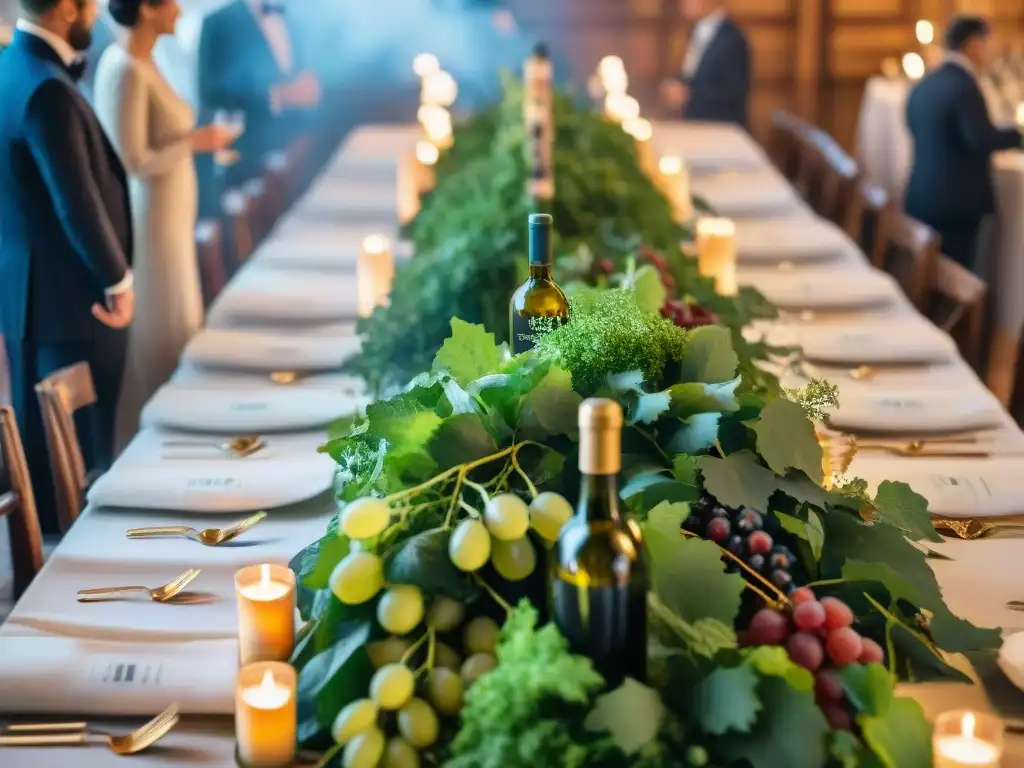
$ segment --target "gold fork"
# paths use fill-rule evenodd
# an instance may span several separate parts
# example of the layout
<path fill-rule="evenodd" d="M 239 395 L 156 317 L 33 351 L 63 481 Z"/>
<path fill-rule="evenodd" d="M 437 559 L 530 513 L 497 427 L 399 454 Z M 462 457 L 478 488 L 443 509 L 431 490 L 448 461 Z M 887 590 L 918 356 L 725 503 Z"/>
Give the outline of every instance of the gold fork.
<path fill-rule="evenodd" d="M 956 538 L 967 540 L 980 539 L 1002 533 L 1010 533 L 1016 536 L 1024 535 L 1024 523 L 1020 522 L 1000 523 L 993 523 L 979 519 L 958 519 L 934 518 L 933 524 L 937 531 L 947 536 L 951 535 Z"/>
<path fill-rule="evenodd" d="M 142 726 L 128 734 L 121 736 L 87 730 L 84 723 L 39 724 L 29 725 L 13 725 L 8 728 L 7 733 L 17 735 L 0 735 L 0 747 L 29 747 L 75 745 L 88 745 L 95 742 L 105 743 L 112 751 L 119 755 L 135 754 L 148 748 L 172 730 L 179 721 L 178 704 L 173 704 Z M 56 733 L 52 731 L 72 731 L 68 733 Z"/>
<path fill-rule="evenodd" d="M 227 528 L 210 528 L 199 531 L 187 526 L 178 526 L 135 528 L 127 530 L 128 538 L 137 539 L 163 537 L 184 537 L 198 542 L 207 546 L 216 546 L 232 540 L 240 536 L 266 518 L 267 512 L 261 511 Z"/>
<path fill-rule="evenodd" d="M 166 602 L 182 592 L 200 573 L 200 569 L 189 569 L 170 582 L 158 588 L 150 588 L 142 586 L 132 586 L 79 590 L 78 595 L 79 602 L 87 602 L 102 599 L 112 594 L 119 593 L 140 591 L 148 593 L 151 600 L 159 602 Z"/>
<path fill-rule="evenodd" d="M 861 451 L 879 451 L 902 457 L 927 457 L 958 458 L 989 457 L 991 452 L 983 448 L 972 448 L 968 447 L 958 448 L 954 451 L 929 451 L 928 449 L 933 445 L 933 441 L 914 440 L 901 445 L 878 443 L 857 443 L 857 449 Z"/>

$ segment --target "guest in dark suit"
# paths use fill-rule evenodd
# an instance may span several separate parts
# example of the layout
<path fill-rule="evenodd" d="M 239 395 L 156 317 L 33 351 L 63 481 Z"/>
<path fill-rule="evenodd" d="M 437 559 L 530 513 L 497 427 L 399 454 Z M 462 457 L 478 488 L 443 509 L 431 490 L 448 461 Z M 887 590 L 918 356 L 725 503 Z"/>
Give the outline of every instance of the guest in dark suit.
<path fill-rule="evenodd" d="M 22 13 L 13 42 L 0 59 L 0 216 L 0 331 L 5 339 L 11 378 L 12 397 L 33 477 L 35 494 L 44 531 L 56 531 L 57 523 L 45 439 L 33 385 L 60 368 L 82 361 L 90 365 L 98 400 L 79 425 L 79 436 L 88 465 L 103 468 L 112 461 L 115 415 L 125 358 L 126 332 L 134 313 L 133 283 L 129 260 L 132 249 L 131 221 L 124 169 L 76 83 L 81 69 L 73 64 L 88 47 L 97 11 L 95 0 L 21 0 Z"/>
<path fill-rule="evenodd" d="M 101 56 L 106 49 L 118 40 L 118 32 L 115 24 L 108 11 L 104 8 L 100 13 L 92 29 L 91 37 L 92 41 L 84 57 L 85 69 L 78 86 L 92 105 L 93 84 L 98 63 Z"/>
<path fill-rule="evenodd" d="M 941 234 L 943 252 L 965 266 L 973 264 L 975 243 L 982 218 L 996 211 L 989 159 L 994 152 L 1020 146 L 1022 136 L 1016 128 L 997 128 L 991 121 L 976 75 L 986 64 L 990 39 L 989 23 L 978 17 L 962 17 L 953 21 L 946 34 L 947 57 L 942 65 L 924 77 L 910 94 L 907 104 L 907 120 L 914 147 L 914 157 L 905 200 L 905 209 L 909 215 L 929 224 Z"/>
<path fill-rule="evenodd" d="M 724 0 L 685 0 L 685 14 L 695 22 L 687 47 L 681 77 L 667 81 L 662 88 L 663 98 L 671 107 L 682 110 L 684 119 L 734 123 L 746 128 L 748 124 L 748 106 L 751 81 L 750 49 L 745 34 L 728 13 Z"/>
<path fill-rule="evenodd" d="M 317 76 L 300 66 L 300 50 L 293 42 L 283 6 L 279 4 L 254 0 L 235 0 L 204 18 L 200 39 L 198 61 L 198 82 L 200 123 L 212 122 L 218 109 L 245 112 L 245 131 L 234 145 L 240 160 L 224 172 L 224 181 L 230 187 L 261 174 L 264 154 L 283 146 L 296 123 L 296 111 L 313 109 L 320 101 L 320 85 Z M 220 191 L 211 160 L 199 161 L 202 215 L 216 215 Z"/>

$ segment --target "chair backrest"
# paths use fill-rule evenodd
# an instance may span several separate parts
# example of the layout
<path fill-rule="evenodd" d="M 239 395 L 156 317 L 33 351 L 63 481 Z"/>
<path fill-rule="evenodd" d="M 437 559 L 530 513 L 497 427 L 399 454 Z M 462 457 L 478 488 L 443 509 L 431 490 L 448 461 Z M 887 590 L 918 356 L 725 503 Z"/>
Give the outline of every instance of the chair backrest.
<path fill-rule="evenodd" d="M 226 273 L 224 259 L 224 251 L 219 221 L 205 219 L 197 222 L 195 233 L 196 243 L 196 251 L 200 274 L 204 305 L 208 307 L 219 294 L 226 282 Z"/>
<path fill-rule="evenodd" d="M 821 151 L 822 139 L 820 135 L 824 132 L 807 124 L 798 127 L 796 138 L 798 150 L 797 172 L 793 183 L 798 192 L 814 207 L 820 195 L 820 190 L 824 167 L 824 159 Z"/>
<path fill-rule="evenodd" d="M 269 153 L 265 156 L 263 168 L 263 178 L 266 199 L 265 204 L 268 233 L 288 208 L 292 169 L 292 159 L 288 152 L 282 150 Z"/>
<path fill-rule="evenodd" d="M 225 192 L 222 198 L 222 208 L 226 226 L 223 239 L 224 245 L 232 272 L 244 263 L 253 252 L 255 243 L 253 235 L 251 218 L 252 214 L 252 200 L 242 190 L 233 189 Z"/>
<path fill-rule="evenodd" d="M 847 212 L 844 228 L 847 233 L 861 248 L 875 268 L 883 269 L 890 240 L 890 236 L 897 210 L 887 191 L 882 187 L 862 178 L 856 183 Z"/>
<path fill-rule="evenodd" d="M 939 255 L 936 266 L 934 288 L 930 317 L 941 328 L 952 336 L 957 343 L 962 356 L 975 368 L 979 365 L 984 324 L 987 286 L 983 280 L 958 263 L 943 255 Z"/>
<path fill-rule="evenodd" d="M 889 245 L 882 268 L 895 277 L 914 306 L 924 313 L 929 311 L 936 278 L 936 274 L 940 253 L 940 238 L 937 232 L 925 223 L 904 214 L 897 214 L 894 219 Z"/>
<path fill-rule="evenodd" d="M 0 458 L 10 484 L 10 491 L 0 494 L 0 517 L 6 517 L 8 521 L 14 578 L 14 596 L 19 597 L 43 565 L 44 559 L 41 530 L 28 467 L 13 409 L 8 405 L 0 405 Z"/>
<path fill-rule="evenodd" d="M 819 196 L 818 212 L 824 217 L 833 222 L 841 225 L 845 224 L 850 208 L 855 202 L 860 171 L 857 163 L 839 144 L 832 136 L 822 132 L 818 137 L 823 168 Z"/>
<path fill-rule="evenodd" d="M 806 129 L 806 124 L 803 120 L 787 110 L 780 109 L 772 112 L 767 149 L 770 158 L 775 165 L 791 182 L 795 181 L 799 170 L 800 150 L 798 135 Z"/>
<path fill-rule="evenodd" d="M 74 420 L 75 412 L 96 402 L 96 395 L 88 363 L 81 362 L 57 371 L 35 386 L 42 415 L 55 491 L 59 524 L 64 531 L 70 528 L 84 507 L 85 495 L 89 480 Z"/>
<path fill-rule="evenodd" d="M 312 135 L 305 133 L 297 136 L 290 141 L 286 149 L 289 161 L 287 201 L 290 206 L 301 194 L 317 169 L 314 155 L 316 150 L 316 146 Z"/>

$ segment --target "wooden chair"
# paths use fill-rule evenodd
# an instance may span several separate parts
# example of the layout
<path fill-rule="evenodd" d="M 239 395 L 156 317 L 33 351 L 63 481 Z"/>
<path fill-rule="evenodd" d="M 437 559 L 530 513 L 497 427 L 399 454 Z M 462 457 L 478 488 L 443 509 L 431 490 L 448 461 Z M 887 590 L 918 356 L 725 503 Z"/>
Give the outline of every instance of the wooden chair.
<path fill-rule="evenodd" d="M 819 214 L 831 221 L 841 225 L 845 223 L 851 206 L 855 205 L 855 199 L 860 171 L 857 163 L 829 134 L 819 135 L 821 157 L 823 164 L 823 172 L 819 192 Z"/>
<path fill-rule="evenodd" d="M 209 307 L 223 288 L 226 282 L 226 273 L 224 259 L 224 250 L 221 235 L 221 227 L 218 221 L 206 219 L 198 222 L 195 230 L 196 250 L 203 296 L 204 306 Z"/>
<path fill-rule="evenodd" d="M 95 403 L 97 398 L 89 366 L 83 362 L 58 370 L 35 386 L 42 416 L 55 492 L 58 518 L 62 531 L 67 531 L 85 506 L 85 492 L 95 478 L 94 474 L 87 472 L 74 418 L 77 411 Z"/>
<path fill-rule="evenodd" d="M 936 324 L 954 338 L 963 357 L 974 369 L 979 365 L 985 317 L 986 283 L 963 266 L 943 255 L 939 255 L 935 271 L 934 291 L 929 316 Z"/>
<path fill-rule="evenodd" d="M 285 150 L 289 159 L 289 185 L 287 195 L 287 201 L 289 205 L 296 201 L 305 189 L 318 169 L 315 166 L 313 160 L 316 147 L 314 137 L 309 134 L 300 134 L 290 141 Z"/>
<path fill-rule="evenodd" d="M 0 494 L 0 518 L 7 517 L 11 548 L 14 582 L 14 598 L 19 597 L 42 567 L 44 560 L 41 531 L 28 466 L 12 406 L 0 404 L 0 458 L 10 483 L 10 490 Z"/>
<path fill-rule="evenodd" d="M 272 228 L 288 208 L 288 195 L 290 187 L 291 159 L 287 153 L 283 151 L 270 152 L 265 158 L 264 163 L 263 179 L 265 188 L 266 202 L 265 207 L 268 218 L 268 231 Z"/>
<path fill-rule="evenodd" d="M 800 147 L 798 140 L 798 135 L 806 131 L 807 125 L 803 120 L 787 110 L 779 110 L 772 112 L 767 149 L 769 157 L 775 165 L 791 182 L 795 181 L 799 169 Z"/>
<path fill-rule="evenodd" d="M 251 200 L 240 190 L 234 189 L 226 192 L 222 197 L 222 206 L 224 225 L 222 241 L 226 256 L 225 262 L 228 266 L 228 272 L 232 273 L 247 260 L 252 253 L 255 247 L 251 226 Z"/>
<path fill-rule="evenodd" d="M 816 210 L 821 193 L 821 185 L 825 164 L 824 158 L 821 151 L 821 146 L 823 142 L 820 129 L 807 125 L 800 129 L 796 135 L 798 150 L 797 172 L 793 183 L 798 192 Z"/>
<path fill-rule="evenodd" d="M 263 240 L 271 228 L 266 185 L 263 178 L 255 178 L 247 181 L 241 186 L 241 191 L 247 197 L 249 213 L 249 227 L 252 239 L 253 250 Z"/>
<path fill-rule="evenodd" d="M 897 214 L 896 208 L 885 189 L 863 178 L 855 184 L 850 203 L 847 210 L 844 228 L 847 233 L 861 248 L 875 268 L 883 269 L 889 245 L 894 219 Z"/>
<path fill-rule="evenodd" d="M 936 279 L 936 275 L 940 252 L 940 238 L 937 232 L 929 226 L 904 214 L 900 214 L 895 217 L 889 244 L 884 262 L 880 267 L 894 276 L 913 305 L 923 313 L 928 313 Z"/>

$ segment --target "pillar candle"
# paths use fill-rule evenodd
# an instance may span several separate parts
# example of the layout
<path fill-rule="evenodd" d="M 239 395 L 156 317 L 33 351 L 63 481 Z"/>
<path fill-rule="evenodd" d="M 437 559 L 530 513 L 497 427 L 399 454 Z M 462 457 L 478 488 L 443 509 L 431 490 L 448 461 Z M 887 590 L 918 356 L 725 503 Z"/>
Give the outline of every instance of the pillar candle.
<path fill-rule="evenodd" d="M 965 710 L 957 710 L 943 713 L 936 719 L 933 731 L 933 754 L 936 768 L 964 768 L 968 767 L 997 768 L 1002 754 L 1004 726 L 1001 720 L 993 715 Z"/>
<path fill-rule="evenodd" d="M 388 238 L 381 235 L 370 235 L 364 238 L 357 262 L 357 306 L 360 317 L 369 317 L 376 307 L 387 305 L 395 270 L 394 257 Z"/>
<path fill-rule="evenodd" d="M 688 169 L 680 157 L 676 156 L 662 156 L 659 161 L 658 168 L 661 178 L 663 191 L 671 203 L 675 220 L 680 223 L 688 222 L 694 215 Z"/>
<path fill-rule="evenodd" d="M 294 647 L 295 633 L 295 576 L 290 568 L 277 565 L 264 564 L 243 568 L 235 573 L 235 588 L 238 610 L 240 663 L 244 665 L 264 661 L 286 661 L 290 656 Z"/>
<path fill-rule="evenodd" d="M 239 759 L 244 765 L 262 768 L 281 768 L 293 764 L 296 748 L 297 712 L 296 693 L 298 676 L 292 666 L 278 662 L 263 662 L 242 667 L 237 678 L 235 712 L 236 735 Z"/>
<path fill-rule="evenodd" d="M 439 149 L 426 139 L 418 141 L 414 152 L 405 153 L 399 157 L 397 180 L 398 211 L 400 223 L 407 224 L 419 213 L 422 194 L 433 187 L 434 179 L 433 168 L 439 158 Z"/>
<path fill-rule="evenodd" d="M 706 217 L 698 220 L 696 230 L 699 272 L 705 276 L 714 278 L 716 282 L 716 291 L 722 296 L 731 296 L 737 294 L 735 225 L 731 219 Z"/>

